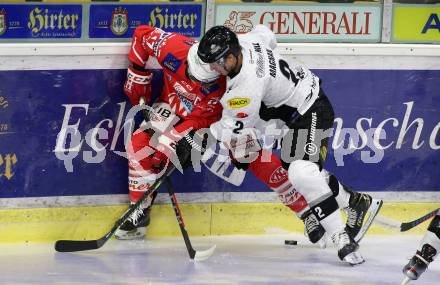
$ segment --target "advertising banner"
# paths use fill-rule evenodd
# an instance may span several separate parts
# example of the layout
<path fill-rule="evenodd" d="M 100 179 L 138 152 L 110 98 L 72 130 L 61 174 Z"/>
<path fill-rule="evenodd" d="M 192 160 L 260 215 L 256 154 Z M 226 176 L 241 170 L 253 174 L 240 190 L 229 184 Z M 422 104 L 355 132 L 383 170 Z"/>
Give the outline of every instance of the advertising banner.
<path fill-rule="evenodd" d="M 392 40 L 396 42 L 419 42 L 440 43 L 440 5 L 402 5 L 394 4 L 393 9 L 393 27 Z"/>
<path fill-rule="evenodd" d="M 346 5 L 328 5 L 322 4 L 316 5 L 310 4 L 306 5 L 290 4 L 254 4 L 250 5 L 242 4 L 216 4 L 215 21 L 216 25 L 224 25 L 230 28 L 237 33 L 244 33 L 249 32 L 256 24 L 263 24 L 269 27 L 276 35 L 279 42 L 313 41 L 326 42 L 380 42 L 381 32 L 381 22 L 382 14 L 380 5 L 358 5 L 354 4 Z"/>
<path fill-rule="evenodd" d="M 135 29 L 139 25 L 151 25 L 162 29 L 169 32 L 176 32 L 189 37 L 197 38 L 201 37 L 202 26 L 203 22 L 203 5 L 199 3 L 194 4 L 153 4 L 131 5 L 114 5 L 92 4 L 90 8 L 89 33 L 89 38 L 131 38 Z"/>
<path fill-rule="evenodd" d="M 17 5 L 8 5 L 0 4 L 0 39 L 31 39 L 68 38 L 72 39 L 81 38 L 82 28 L 82 5 L 37 5 L 33 4 Z"/>
<path fill-rule="evenodd" d="M 131 107 L 122 92 L 126 73 L 125 69 L 87 70 L 0 71 L 0 156 L 0 198 L 112 194 L 127 194 L 127 160 L 124 156 L 124 122 Z M 438 172 L 440 161 L 440 103 L 438 99 L 440 92 L 440 70 L 334 70 L 319 69 L 314 72 L 322 79 L 322 87 L 334 106 L 335 112 L 334 133 L 329 144 L 326 168 L 337 175 L 342 181 L 360 191 L 440 191 L 440 178 Z M 266 192 L 270 190 L 250 173 L 246 174 L 243 184 L 238 187 L 224 181 L 202 166 L 201 173 L 188 170 L 183 174 L 177 172 L 172 175 L 178 192 Z M 153 84 L 160 87 L 161 73 L 156 71 Z M 70 126 L 71 133 L 62 133 L 63 126 Z"/>

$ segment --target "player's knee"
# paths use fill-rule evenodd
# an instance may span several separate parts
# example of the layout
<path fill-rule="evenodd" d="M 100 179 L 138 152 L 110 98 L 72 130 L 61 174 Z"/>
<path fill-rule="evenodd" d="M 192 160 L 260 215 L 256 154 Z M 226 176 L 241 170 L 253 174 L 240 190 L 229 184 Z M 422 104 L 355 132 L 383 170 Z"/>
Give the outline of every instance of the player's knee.
<path fill-rule="evenodd" d="M 289 179 L 292 183 L 297 189 L 301 189 L 310 184 L 313 183 L 320 174 L 318 165 L 312 162 L 304 160 L 296 160 L 291 163 L 288 170 L 288 175 Z"/>

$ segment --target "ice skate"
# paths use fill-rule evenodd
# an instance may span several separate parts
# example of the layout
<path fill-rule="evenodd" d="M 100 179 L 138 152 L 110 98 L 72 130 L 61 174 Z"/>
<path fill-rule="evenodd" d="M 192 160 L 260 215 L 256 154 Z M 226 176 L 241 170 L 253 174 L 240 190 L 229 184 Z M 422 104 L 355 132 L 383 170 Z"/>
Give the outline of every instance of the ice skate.
<path fill-rule="evenodd" d="M 351 193 L 349 203 L 349 207 L 345 210 L 347 210 L 347 221 L 345 230 L 353 240 L 357 243 L 359 243 L 366 233 L 372 224 L 375 218 L 382 206 L 383 201 L 379 199 L 374 199 L 370 196 L 366 194 L 349 191 Z"/>
<path fill-rule="evenodd" d="M 352 265 L 357 265 L 366 262 L 358 251 L 358 244 L 352 241 L 344 229 L 343 231 L 332 234 L 332 239 L 333 243 L 337 246 L 338 252 L 338 256 L 341 260 L 346 262 Z"/>
<path fill-rule="evenodd" d="M 433 258 L 436 254 L 436 249 L 429 244 L 424 244 L 421 251 L 417 251 L 416 253 L 404 267 L 402 272 L 411 280 L 417 280 L 423 272 L 425 272 L 430 262 L 432 262 Z"/>
<path fill-rule="evenodd" d="M 318 243 L 321 248 L 325 248 L 326 246 L 326 237 L 324 228 L 322 226 L 317 219 L 315 215 L 309 211 L 304 214 L 305 218 L 303 218 L 304 226 L 304 233 L 309 239 L 311 243 Z"/>
<path fill-rule="evenodd" d="M 132 213 L 132 214 L 119 228 L 115 233 L 115 238 L 122 240 L 141 239 L 145 237 L 146 228 L 150 223 L 150 218 L 151 206 L 145 208 L 141 206 Z"/>

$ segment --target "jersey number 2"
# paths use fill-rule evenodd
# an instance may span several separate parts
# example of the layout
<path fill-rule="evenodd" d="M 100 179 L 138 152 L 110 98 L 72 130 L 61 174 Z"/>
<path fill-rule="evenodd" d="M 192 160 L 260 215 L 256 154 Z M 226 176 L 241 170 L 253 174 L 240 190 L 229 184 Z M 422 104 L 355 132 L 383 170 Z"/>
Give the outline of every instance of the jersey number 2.
<path fill-rule="evenodd" d="M 240 134 L 240 132 L 243 128 L 244 127 L 244 123 L 240 121 L 236 121 L 236 127 L 237 128 L 233 129 L 233 133 L 238 134 Z"/>

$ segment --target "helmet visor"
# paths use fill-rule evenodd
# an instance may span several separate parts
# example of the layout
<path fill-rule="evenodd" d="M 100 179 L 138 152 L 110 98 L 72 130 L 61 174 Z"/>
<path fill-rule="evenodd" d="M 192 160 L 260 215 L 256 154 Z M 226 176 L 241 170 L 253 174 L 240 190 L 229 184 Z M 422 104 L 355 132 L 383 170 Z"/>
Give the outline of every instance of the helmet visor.
<path fill-rule="evenodd" d="M 216 71 L 220 73 L 222 73 L 222 69 L 223 71 L 227 71 L 226 64 L 226 59 L 223 57 L 219 59 L 218 60 L 211 63 L 209 63 L 209 65 L 210 69 Z"/>
<path fill-rule="evenodd" d="M 200 60 L 199 56 L 197 55 L 198 43 L 196 43 L 190 48 L 187 59 L 188 63 L 188 75 L 190 79 L 204 83 L 210 83 L 214 81 L 219 78 L 220 75 L 221 74 L 211 68 L 210 64 L 204 62 Z"/>

